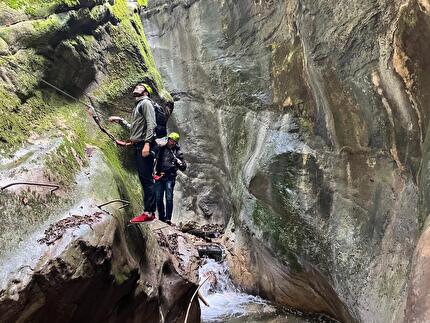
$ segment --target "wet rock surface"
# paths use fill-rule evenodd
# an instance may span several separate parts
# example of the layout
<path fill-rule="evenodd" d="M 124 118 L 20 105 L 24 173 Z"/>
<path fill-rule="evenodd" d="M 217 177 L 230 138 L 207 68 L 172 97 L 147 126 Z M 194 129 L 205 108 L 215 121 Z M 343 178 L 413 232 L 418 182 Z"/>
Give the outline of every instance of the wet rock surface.
<path fill-rule="evenodd" d="M 181 223 L 180 227 L 179 227 L 182 232 L 190 234 L 200 238 L 202 238 L 206 241 L 210 242 L 213 238 L 219 238 L 223 235 L 224 231 L 224 226 L 219 224 L 209 224 L 199 225 L 196 221 L 192 221 L 184 224 Z"/>
<path fill-rule="evenodd" d="M 229 223 L 225 237 L 235 242 L 230 265 L 237 281 L 255 292 L 302 309 L 326 312 L 343 321 L 380 322 L 400 322 L 412 319 L 410 310 L 420 299 L 409 292 L 411 266 L 424 273 L 423 251 L 417 244 L 429 213 L 427 110 L 427 73 L 429 10 L 428 1 L 339 1 L 174 1 L 155 0 L 141 16 L 158 66 L 168 86 L 178 96 L 171 127 L 183 134 L 182 146 L 190 163 L 189 172 L 179 178 L 176 216 L 197 219 L 202 223 Z M 280 278 L 288 284 L 300 284 L 300 290 L 290 285 L 279 291 Z"/>

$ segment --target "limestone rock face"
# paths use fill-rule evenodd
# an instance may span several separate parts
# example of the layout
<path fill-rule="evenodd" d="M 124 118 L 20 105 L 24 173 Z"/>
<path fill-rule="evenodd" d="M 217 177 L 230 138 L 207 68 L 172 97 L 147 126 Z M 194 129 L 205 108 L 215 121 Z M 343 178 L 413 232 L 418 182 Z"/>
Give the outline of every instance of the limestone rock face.
<path fill-rule="evenodd" d="M 171 128 L 182 133 L 182 146 L 191 167 L 180 179 L 180 192 L 177 196 L 176 216 L 208 222 L 229 223 L 230 239 L 237 241 L 231 254 L 233 273 L 237 280 L 252 291 L 269 296 L 291 306 L 326 312 L 343 321 L 378 322 L 426 321 L 428 309 L 424 296 L 426 287 L 425 236 L 417 243 L 427 226 L 426 218 L 429 213 L 428 84 L 429 67 L 430 7 L 428 0 L 390 1 L 250 1 L 221 1 L 153 0 L 142 14 L 142 21 L 158 67 L 170 90 L 181 99 L 176 104 Z M 277 290 L 281 271 L 284 280 L 299 281 L 303 294 L 313 290 L 315 297 L 306 297 L 293 289 Z M 263 245 L 271 251 L 260 252 Z M 258 266 L 272 262 L 280 265 Z"/>

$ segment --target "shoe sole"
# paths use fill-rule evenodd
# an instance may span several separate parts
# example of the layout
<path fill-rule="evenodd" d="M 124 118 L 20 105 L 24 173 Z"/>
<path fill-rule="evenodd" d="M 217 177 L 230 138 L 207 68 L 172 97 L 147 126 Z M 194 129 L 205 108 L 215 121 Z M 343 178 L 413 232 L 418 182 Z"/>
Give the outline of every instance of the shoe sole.
<path fill-rule="evenodd" d="M 155 218 L 151 220 L 136 222 L 132 222 L 130 221 L 129 220 L 128 225 L 143 224 L 147 224 L 151 223 L 155 220 L 156 220 Z"/>

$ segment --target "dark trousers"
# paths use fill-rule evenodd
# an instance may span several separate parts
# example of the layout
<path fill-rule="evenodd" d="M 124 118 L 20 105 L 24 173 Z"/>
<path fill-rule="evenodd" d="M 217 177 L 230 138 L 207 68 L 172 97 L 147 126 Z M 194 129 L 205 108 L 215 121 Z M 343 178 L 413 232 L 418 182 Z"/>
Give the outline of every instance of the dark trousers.
<path fill-rule="evenodd" d="M 154 181 L 152 176 L 153 170 L 154 160 L 154 156 L 151 154 L 143 159 L 142 152 L 144 143 L 137 143 L 136 146 L 136 164 L 140 181 L 142 185 L 144 193 L 144 212 L 156 212 L 155 187 Z"/>
<path fill-rule="evenodd" d="M 175 183 L 175 177 L 163 177 L 155 183 L 156 200 L 158 213 L 160 221 L 171 221 L 173 209 L 173 194 Z M 166 200 L 166 211 L 164 205 L 164 195 Z"/>

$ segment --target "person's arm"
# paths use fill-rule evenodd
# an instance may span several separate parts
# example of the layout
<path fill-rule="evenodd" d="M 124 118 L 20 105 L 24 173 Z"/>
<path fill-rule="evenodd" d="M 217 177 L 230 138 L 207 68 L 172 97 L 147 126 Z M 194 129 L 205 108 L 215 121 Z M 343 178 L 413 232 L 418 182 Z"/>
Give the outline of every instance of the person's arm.
<path fill-rule="evenodd" d="M 126 130 L 130 131 L 131 127 L 130 123 L 129 123 L 124 119 L 120 117 L 116 116 L 113 116 L 109 117 L 109 119 L 110 122 L 115 122 L 119 124 Z"/>

